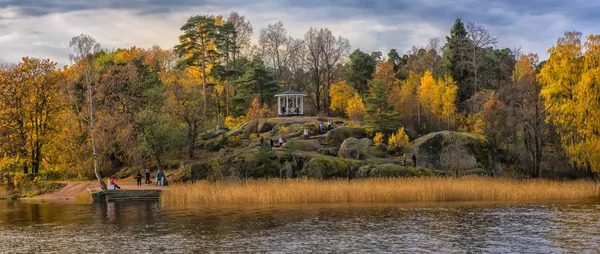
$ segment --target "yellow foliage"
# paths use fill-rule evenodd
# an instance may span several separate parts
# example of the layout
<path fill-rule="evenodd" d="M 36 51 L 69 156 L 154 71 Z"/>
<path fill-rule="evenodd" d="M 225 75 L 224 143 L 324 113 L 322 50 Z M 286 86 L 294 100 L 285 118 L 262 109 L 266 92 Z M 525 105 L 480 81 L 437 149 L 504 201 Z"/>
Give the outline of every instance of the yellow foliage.
<path fill-rule="evenodd" d="M 253 98 L 251 102 L 249 107 L 246 112 L 246 119 L 249 120 L 258 120 L 263 119 L 269 116 L 270 112 L 269 108 L 265 103 L 261 104 L 259 98 Z"/>
<path fill-rule="evenodd" d="M 236 117 L 230 116 L 228 116 L 225 118 L 224 125 L 227 127 L 231 129 L 246 121 L 246 120 L 245 116 Z"/>
<path fill-rule="evenodd" d="M 10 177 L 12 177 L 13 184 L 15 187 L 19 187 L 21 183 L 25 182 L 27 177 L 27 175 L 25 174 L 16 174 Z"/>
<path fill-rule="evenodd" d="M 289 128 L 285 126 L 281 126 L 278 131 L 278 133 L 282 134 L 286 134 L 289 133 Z"/>
<path fill-rule="evenodd" d="M 436 87 L 436 82 L 431 72 L 430 71 L 426 71 L 423 76 L 420 80 L 420 85 L 418 89 L 418 94 L 420 102 L 422 106 L 426 111 L 430 113 L 435 111 L 435 107 L 438 102 L 438 99 L 436 95 L 438 95 Z"/>
<path fill-rule="evenodd" d="M 388 140 L 388 145 L 390 149 L 395 150 L 405 148 L 409 143 L 409 138 L 404 129 L 404 127 L 400 127 L 397 132 L 392 134 Z"/>
<path fill-rule="evenodd" d="M 394 109 L 398 112 L 404 117 L 409 119 L 414 116 L 419 114 L 419 101 L 417 93 L 420 81 L 420 76 L 414 73 L 415 72 L 410 72 L 408 79 L 403 82 L 400 86 L 393 87 L 391 90 L 390 99 L 389 97 L 390 104 L 394 105 Z"/>
<path fill-rule="evenodd" d="M 330 109 L 334 111 L 341 111 L 345 110 L 348 106 L 348 102 L 352 97 L 355 91 L 346 81 L 339 81 L 339 82 L 332 84 L 330 90 L 330 96 L 331 100 Z"/>
<path fill-rule="evenodd" d="M 375 137 L 373 139 L 374 145 L 377 147 L 381 147 L 381 144 L 382 146 L 384 140 L 384 136 L 383 133 L 379 132 L 378 131 L 375 135 Z"/>
<path fill-rule="evenodd" d="M 441 114 L 442 118 L 450 125 L 452 116 L 456 113 L 456 107 L 455 103 L 457 99 L 458 86 L 454 81 L 450 75 L 446 74 L 445 78 L 442 83 L 443 83 L 442 92 L 442 96 L 441 101 L 442 99 Z"/>
<path fill-rule="evenodd" d="M 241 146 L 242 142 L 242 135 L 238 135 L 236 136 L 230 137 L 228 140 L 228 144 L 232 147 L 237 147 Z"/>
<path fill-rule="evenodd" d="M 581 44 L 581 32 L 566 32 L 564 36 L 558 40 L 557 44 L 548 50 L 550 57 L 537 77 L 543 85 L 541 92 L 547 111 L 547 121 L 551 122 L 557 127 L 557 131 L 561 136 L 562 145 L 571 161 L 583 167 L 590 167 L 593 171 L 600 172 L 600 135 L 598 131 L 600 127 L 600 92 L 597 87 L 600 82 L 600 35 L 589 35 L 583 48 Z"/>
<path fill-rule="evenodd" d="M 354 120 L 355 121 L 361 121 L 364 119 L 365 113 L 365 107 L 364 103 L 362 99 L 358 93 L 355 93 L 353 97 L 348 101 L 348 105 L 346 109 L 346 113 L 350 119 Z"/>
<path fill-rule="evenodd" d="M 442 119 L 448 123 L 449 126 L 452 117 L 455 113 L 456 109 L 455 102 L 457 97 L 458 87 L 450 75 L 446 74 L 443 78 L 440 78 L 436 81 L 430 71 L 426 71 L 420 81 L 420 85 L 418 89 L 418 95 L 420 103 L 427 113 L 431 115 Z"/>
<path fill-rule="evenodd" d="M 394 70 L 394 65 L 392 62 L 385 60 L 381 60 L 376 66 L 376 70 L 374 74 L 374 80 L 379 80 L 383 82 L 386 87 L 386 89 L 388 92 L 395 87 L 398 87 L 400 82 L 399 81 L 396 77 L 396 74 Z"/>

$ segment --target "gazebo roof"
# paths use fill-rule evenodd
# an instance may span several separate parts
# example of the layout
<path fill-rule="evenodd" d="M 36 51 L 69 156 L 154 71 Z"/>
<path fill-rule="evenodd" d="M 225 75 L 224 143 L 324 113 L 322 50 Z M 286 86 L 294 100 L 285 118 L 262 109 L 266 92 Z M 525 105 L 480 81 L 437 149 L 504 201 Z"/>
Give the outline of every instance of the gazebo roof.
<path fill-rule="evenodd" d="M 297 91 L 292 90 L 288 90 L 277 94 L 275 94 L 275 97 L 294 96 L 306 96 L 308 95 Z"/>

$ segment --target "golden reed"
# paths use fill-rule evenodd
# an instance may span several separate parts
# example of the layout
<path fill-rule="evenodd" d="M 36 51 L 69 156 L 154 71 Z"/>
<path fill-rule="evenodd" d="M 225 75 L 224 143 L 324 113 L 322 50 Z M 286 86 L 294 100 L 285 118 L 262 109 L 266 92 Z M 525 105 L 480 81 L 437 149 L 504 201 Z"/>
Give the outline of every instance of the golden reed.
<path fill-rule="evenodd" d="M 352 180 L 330 180 L 326 181 L 303 179 L 284 180 L 280 179 L 258 180 L 251 180 L 239 182 L 221 182 L 211 183 L 203 181 L 192 184 L 182 184 L 170 186 L 168 190 L 163 193 L 162 199 L 164 203 L 185 205 L 186 204 L 259 204 L 263 205 L 278 204 L 322 203 L 379 202 L 436 202 L 459 201 L 496 201 L 505 202 L 528 201 L 563 200 L 580 200 L 598 198 L 600 193 L 597 184 L 591 181 L 520 180 L 501 178 L 471 177 L 455 178 L 428 177 L 426 178 L 387 178 Z"/>

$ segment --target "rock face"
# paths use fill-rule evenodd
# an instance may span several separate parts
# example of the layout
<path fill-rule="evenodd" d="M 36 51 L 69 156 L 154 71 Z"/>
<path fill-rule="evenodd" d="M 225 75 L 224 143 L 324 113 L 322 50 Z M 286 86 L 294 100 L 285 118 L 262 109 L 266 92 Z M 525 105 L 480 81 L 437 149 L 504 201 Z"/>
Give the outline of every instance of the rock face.
<path fill-rule="evenodd" d="M 200 139 L 205 140 L 211 139 L 216 137 L 224 133 L 226 133 L 226 130 L 220 129 L 218 130 L 210 130 L 204 133 L 199 135 Z"/>
<path fill-rule="evenodd" d="M 431 133 L 413 141 L 409 149 L 410 153 L 407 153 L 407 159 L 412 165 L 411 155 L 416 152 L 417 162 L 417 166 L 426 167 L 440 170 L 449 175 L 454 175 L 458 173 L 462 175 L 477 171 L 478 175 L 483 173 L 481 169 L 489 176 L 500 176 L 499 165 L 495 157 L 495 149 L 489 142 L 485 136 L 471 133 L 463 133 L 447 131 L 441 132 Z"/>
<path fill-rule="evenodd" d="M 359 159 L 360 155 L 359 139 L 352 137 L 344 140 L 340 147 L 339 151 L 338 152 L 338 157 L 343 158 L 355 159 Z"/>

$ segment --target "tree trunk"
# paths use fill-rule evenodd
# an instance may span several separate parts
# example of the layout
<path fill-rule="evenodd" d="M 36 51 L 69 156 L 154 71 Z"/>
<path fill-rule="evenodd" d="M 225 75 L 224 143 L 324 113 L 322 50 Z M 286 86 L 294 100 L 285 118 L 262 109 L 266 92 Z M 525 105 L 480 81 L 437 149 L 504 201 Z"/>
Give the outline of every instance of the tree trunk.
<path fill-rule="evenodd" d="M 91 141 L 93 150 L 94 172 L 97 179 L 103 191 L 106 191 L 107 189 L 106 183 L 103 180 L 101 175 L 100 175 L 98 163 L 98 157 L 96 145 L 95 134 L 95 123 L 94 118 L 93 99 L 93 95 L 91 83 L 89 69 L 86 74 L 87 83 L 88 89 L 89 101 L 88 99 L 89 107 L 90 127 L 91 137 Z"/>
<path fill-rule="evenodd" d="M 158 171 L 161 172 L 163 171 L 162 166 L 160 159 L 160 156 L 157 154 L 154 155 L 157 166 Z"/>
<path fill-rule="evenodd" d="M 206 84 L 206 79 L 205 60 L 205 54 L 203 51 L 202 56 L 202 61 L 201 65 L 202 71 L 202 83 L 203 103 L 203 113 L 204 119 L 207 119 L 207 103 Z"/>
<path fill-rule="evenodd" d="M 190 159 L 193 158 L 194 154 L 195 143 L 196 139 L 197 125 L 196 123 L 189 123 L 188 126 L 188 155 Z"/>

